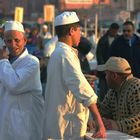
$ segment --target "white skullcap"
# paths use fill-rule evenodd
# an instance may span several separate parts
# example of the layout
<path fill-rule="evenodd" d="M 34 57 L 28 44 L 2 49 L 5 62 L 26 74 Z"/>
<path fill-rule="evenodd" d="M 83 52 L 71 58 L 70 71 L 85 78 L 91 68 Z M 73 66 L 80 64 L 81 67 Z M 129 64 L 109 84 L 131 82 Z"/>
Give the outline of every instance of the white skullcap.
<path fill-rule="evenodd" d="M 71 12 L 65 11 L 67 12 L 64 12 L 61 14 L 57 16 L 56 15 L 55 22 L 55 26 L 65 25 L 74 23 L 79 22 L 79 19 L 76 13 L 77 12 Z"/>
<path fill-rule="evenodd" d="M 11 30 L 14 30 L 19 31 L 24 33 L 25 32 L 23 26 L 20 22 L 16 21 L 7 21 L 4 26 L 4 32 Z"/>
<path fill-rule="evenodd" d="M 46 29 L 49 27 L 46 25 L 41 26 Z"/>

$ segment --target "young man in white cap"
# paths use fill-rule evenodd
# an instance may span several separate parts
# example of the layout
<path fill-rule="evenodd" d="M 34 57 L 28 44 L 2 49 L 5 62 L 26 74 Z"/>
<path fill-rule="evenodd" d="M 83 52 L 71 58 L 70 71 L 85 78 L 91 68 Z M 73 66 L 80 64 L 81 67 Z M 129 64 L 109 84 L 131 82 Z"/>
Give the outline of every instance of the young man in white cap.
<path fill-rule="evenodd" d="M 78 59 L 77 52 L 72 46 L 78 46 L 80 39 L 80 28 L 79 19 L 75 12 L 70 12 L 66 11 L 59 15 L 55 19 L 55 29 L 58 36 L 58 42 L 56 48 L 52 54 L 49 61 L 48 68 L 48 73 L 46 90 L 45 95 L 45 111 L 44 134 L 44 140 L 52 139 L 77 140 L 83 140 L 86 133 L 87 126 L 87 122 L 89 115 L 89 110 L 91 111 L 97 125 L 97 127 L 92 137 L 106 137 L 104 126 L 96 105 L 97 97 L 93 90 L 85 78 L 81 71 L 80 64 Z"/>
<path fill-rule="evenodd" d="M 110 89 L 104 99 L 100 106 L 100 111 L 102 115 L 105 119 L 104 118 L 104 122 L 106 129 L 114 130 L 118 130 L 140 138 L 140 79 L 133 77 L 129 63 L 123 58 L 119 57 L 110 57 L 107 62 L 103 65 L 100 65 L 96 68 L 100 71 L 105 71 L 106 75 L 107 84 Z"/>
<path fill-rule="evenodd" d="M 3 140 L 42 140 L 42 136 L 43 104 L 42 89 L 40 79 L 40 73 L 39 62 L 37 58 L 29 54 L 27 50 L 24 46 L 25 46 L 27 40 L 25 36 L 24 31 L 22 24 L 16 21 L 7 21 L 4 26 L 4 40 L 7 47 L 9 51 L 9 56 L 4 49 L 0 51 L 0 139 Z"/>

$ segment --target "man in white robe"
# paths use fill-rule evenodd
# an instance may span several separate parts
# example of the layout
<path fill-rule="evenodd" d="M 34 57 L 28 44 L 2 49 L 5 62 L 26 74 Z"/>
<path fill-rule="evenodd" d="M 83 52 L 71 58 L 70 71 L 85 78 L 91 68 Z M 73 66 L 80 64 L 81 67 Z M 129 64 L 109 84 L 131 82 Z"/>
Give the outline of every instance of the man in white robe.
<path fill-rule="evenodd" d="M 10 51 L 7 55 L 6 48 L 0 49 L 0 139 L 3 140 L 42 140 L 42 132 L 43 110 L 43 104 L 42 89 L 40 79 L 40 73 L 39 62 L 37 58 L 29 54 L 26 48 L 24 47 L 27 41 L 25 36 L 23 27 L 21 23 L 14 21 L 7 21 L 4 26 L 4 39 L 7 49 Z"/>
<path fill-rule="evenodd" d="M 96 131 L 92 136 L 96 138 L 100 137 L 104 138 L 106 135 L 104 126 L 96 105 L 97 97 L 93 90 L 89 84 L 81 71 L 79 60 L 77 55 L 77 51 L 71 46 L 78 46 L 80 39 L 80 28 L 79 19 L 75 12 L 64 12 L 56 17 L 55 22 L 55 29 L 58 36 L 58 42 L 56 47 L 50 58 L 48 65 L 47 82 L 46 90 L 45 95 L 45 111 L 44 134 L 44 140 L 52 139 L 77 140 L 83 140 L 86 133 L 88 117 L 89 117 L 89 110 L 90 110 L 95 119 L 96 125 L 97 123 Z"/>

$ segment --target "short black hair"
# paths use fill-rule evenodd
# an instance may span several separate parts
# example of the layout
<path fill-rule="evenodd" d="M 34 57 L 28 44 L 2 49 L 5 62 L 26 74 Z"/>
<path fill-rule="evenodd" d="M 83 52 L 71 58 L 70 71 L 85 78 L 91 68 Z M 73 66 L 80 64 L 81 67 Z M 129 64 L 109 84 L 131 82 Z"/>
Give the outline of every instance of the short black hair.
<path fill-rule="evenodd" d="M 57 26 L 55 27 L 55 31 L 58 37 L 58 38 L 66 36 L 70 31 L 70 28 L 73 27 L 74 27 L 75 31 L 77 28 L 78 27 L 80 26 L 80 22 L 76 22 L 76 23 L 69 24 Z"/>
<path fill-rule="evenodd" d="M 127 21 L 123 23 L 123 26 L 130 25 L 134 28 L 135 28 L 133 22 L 131 21 Z"/>
<path fill-rule="evenodd" d="M 88 54 L 92 47 L 92 45 L 90 41 L 86 38 L 82 36 L 81 36 L 79 44 L 77 48 L 78 51 L 84 55 L 84 56 Z"/>
<path fill-rule="evenodd" d="M 119 29 L 119 25 L 117 23 L 113 23 L 110 25 L 110 29 Z"/>

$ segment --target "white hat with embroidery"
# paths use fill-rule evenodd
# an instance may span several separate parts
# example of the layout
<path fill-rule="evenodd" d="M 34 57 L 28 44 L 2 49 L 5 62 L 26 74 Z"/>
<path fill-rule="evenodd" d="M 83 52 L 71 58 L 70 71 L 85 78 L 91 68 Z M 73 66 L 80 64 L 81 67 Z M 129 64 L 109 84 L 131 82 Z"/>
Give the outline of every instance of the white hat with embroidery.
<path fill-rule="evenodd" d="M 79 19 L 76 13 L 77 12 L 71 12 L 68 11 L 64 12 L 61 14 L 57 16 L 56 15 L 55 22 L 55 26 L 65 25 L 74 23 L 79 22 Z"/>
<path fill-rule="evenodd" d="M 11 30 L 14 30 L 19 31 L 24 33 L 25 32 L 24 29 L 23 25 L 19 22 L 17 21 L 6 21 L 6 23 L 4 25 L 4 32 Z"/>

